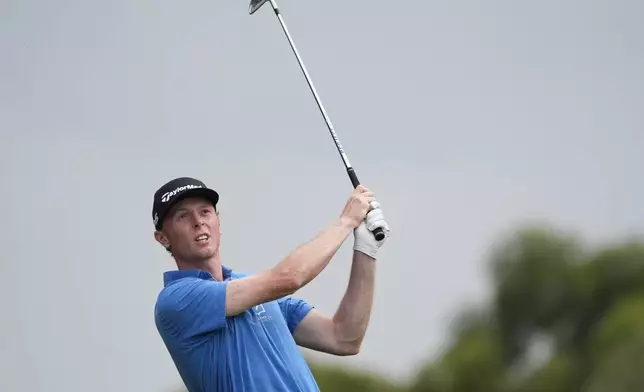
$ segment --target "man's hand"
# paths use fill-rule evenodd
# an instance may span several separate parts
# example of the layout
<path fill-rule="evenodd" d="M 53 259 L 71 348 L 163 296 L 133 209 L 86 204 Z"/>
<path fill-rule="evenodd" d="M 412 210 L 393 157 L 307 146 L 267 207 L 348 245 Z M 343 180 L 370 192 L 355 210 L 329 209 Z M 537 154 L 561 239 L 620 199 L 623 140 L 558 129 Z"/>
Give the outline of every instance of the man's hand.
<path fill-rule="evenodd" d="M 360 184 L 351 194 L 341 214 L 341 220 L 349 225 L 353 229 L 357 228 L 364 220 L 370 207 L 370 203 L 375 200 L 373 193 Z"/>
<path fill-rule="evenodd" d="M 372 210 L 367 215 L 365 220 L 361 222 L 359 226 L 354 231 L 354 250 L 365 254 L 374 259 L 376 258 L 379 248 L 384 244 L 389 236 L 390 229 L 384 218 L 384 215 L 378 202 L 374 200 L 371 203 Z M 380 226 L 385 234 L 385 238 L 381 241 L 377 241 L 371 232 Z"/>

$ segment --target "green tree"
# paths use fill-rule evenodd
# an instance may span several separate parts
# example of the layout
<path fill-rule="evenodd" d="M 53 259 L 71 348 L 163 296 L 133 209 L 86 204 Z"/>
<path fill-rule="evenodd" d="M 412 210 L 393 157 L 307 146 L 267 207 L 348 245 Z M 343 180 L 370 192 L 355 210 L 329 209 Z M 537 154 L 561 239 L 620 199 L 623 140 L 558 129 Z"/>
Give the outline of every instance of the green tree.
<path fill-rule="evenodd" d="M 317 364 L 310 363 L 311 370 L 317 382 L 321 392 L 403 392 L 404 387 L 397 385 L 374 373 L 343 368 L 338 366 Z"/>
<path fill-rule="evenodd" d="M 594 249 L 585 246 L 573 236 L 546 227 L 526 227 L 495 246 L 488 261 L 494 290 L 491 304 L 480 312 L 490 315 L 484 323 L 472 323 L 472 316 L 462 318 L 449 347 L 438 359 L 429 363 L 423 368 L 411 387 L 413 392 L 564 392 L 631 391 L 629 385 L 644 385 L 640 363 L 644 363 L 644 244 L 636 241 L 627 241 Z M 534 352 L 536 336 L 549 342 L 546 357 L 536 361 L 530 354 Z"/>
<path fill-rule="evenodd" d="M 420 374 L 411 388 L 411 392 L 465 392 L 477 390 L 482 390 L 491 392 L 502 391 L 504 370 L 503 354 L 498 331 L 494 326 L 483 322 L 476 324 L 470 324 L 467 328 L 462 329 L 452 345 L 438 362 L 429 364 Z"/>
<path fill-rule="evenodd" d="M 597 366 L 582 389 L 582 392 L 640 392 L 644 383 L 644 373 L 643 369 L 644 359 L 644 331 L 640 331 L 636 336 L 631 336 L 620 344 L 610 350 L 601 362 L 601 366 Z"/>

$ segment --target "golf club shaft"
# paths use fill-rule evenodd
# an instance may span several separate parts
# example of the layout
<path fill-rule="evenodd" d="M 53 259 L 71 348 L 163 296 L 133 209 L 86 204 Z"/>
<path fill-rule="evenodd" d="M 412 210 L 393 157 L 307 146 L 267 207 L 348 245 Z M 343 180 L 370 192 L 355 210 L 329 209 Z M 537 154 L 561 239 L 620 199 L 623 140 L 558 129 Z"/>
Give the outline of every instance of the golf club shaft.
<path fill-rule="evenodd" d="M 308 72 L 283 19 L 275 0 L 269 0 L 274 11 L 287 38 L 291 48 L 305 77 L 308 85 L 312 93 L 338 151 L 342 159 L 348 175 L 355 189 L 360 183 L 354 170 L 338 138 L 331 121 L 312 82 Z M 377 240 L 382 240 L 384 237 L 384 233 L 382 229 L 378 227 L 372 232 Z"/>

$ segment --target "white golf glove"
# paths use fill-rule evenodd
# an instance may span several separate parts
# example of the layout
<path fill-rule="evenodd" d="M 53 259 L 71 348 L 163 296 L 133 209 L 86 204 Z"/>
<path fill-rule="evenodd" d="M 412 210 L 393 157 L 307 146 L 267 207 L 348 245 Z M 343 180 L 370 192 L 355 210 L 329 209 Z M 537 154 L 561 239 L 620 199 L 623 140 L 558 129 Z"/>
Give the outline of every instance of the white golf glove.
<path fill-rule="evenodd" d="M 366 218 L 354 231 L 354 250 L 359 251 L 375 259 L 377 255 L 379 248 L 385 243 L 389 236 L 390 229 L 384 218 L 384 215 L 377 201 L 372 201 L 372 210 L 367 214 Z M 376 240 L 372 232 L 376 227 L 381 227 L 386 237 L 380 241 Z"/>

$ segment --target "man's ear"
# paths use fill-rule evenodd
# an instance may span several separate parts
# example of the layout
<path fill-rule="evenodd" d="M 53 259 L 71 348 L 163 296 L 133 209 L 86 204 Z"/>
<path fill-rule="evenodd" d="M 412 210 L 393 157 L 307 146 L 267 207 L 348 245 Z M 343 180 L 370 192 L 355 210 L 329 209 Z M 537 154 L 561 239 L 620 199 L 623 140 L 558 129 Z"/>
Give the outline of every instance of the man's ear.
<path fill-rule="evenodd" d="M 163 247 L 167 249 L 170 247 L 170 243 L 168 239 L 165 235 L 165 234 L 160 231 L 155 231 L 154 234 L 154 236 L 157 242 L 159 242 Z"/>

